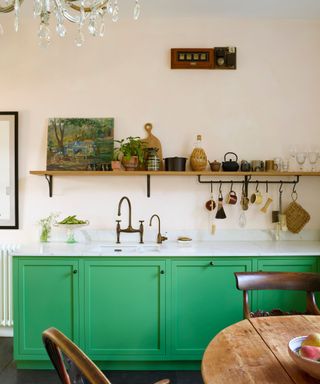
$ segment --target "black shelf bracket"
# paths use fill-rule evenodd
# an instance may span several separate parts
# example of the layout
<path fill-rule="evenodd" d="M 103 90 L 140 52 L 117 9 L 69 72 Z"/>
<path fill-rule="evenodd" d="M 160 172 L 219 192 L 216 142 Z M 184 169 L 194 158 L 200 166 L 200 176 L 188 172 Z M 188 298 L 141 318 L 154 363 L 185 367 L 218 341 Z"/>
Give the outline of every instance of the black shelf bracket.
<path fill-rule="evenodd" d="M 248 175 L 245 175 L 243 180 L 235 180 L 237 181 L 231 180 L 203 180 L 199 174 L 198 176 L 198 182 L 201 184 L 212 184 L 210 185 L 217 184 L 221 185 L 224 184 L 242 184 L 244 187 L 244 191 L 246 196 L 248 196 L 248 192 L 249 184 L 264 184 L 268 185 L 273 184 L 278 184 L 282 185 L 289 184 L 294 185 L 298 184 L 300 180 L 300 176 L 298 175 L 295 176 L 295 180 L 289 180 L 291 181 L 285 180 L 270 180 L 272 181 L 266 180 L 252 180 L 252 176 Z"/>
<path fill-rule="evenodd" d="M 150 195 L 151 184 L 150 186 L 151 182 L 151 177 L 148 173 L 147 178 L 147 197 L 150 198 L 151 194 Z"/>
<path fill-rule="evenodd" d="M 47 180 L 49 189 L 49 197 L 52 197 L 53 191 L 53 177 L 54 176 L 45 174 L 45 179 Z"/>

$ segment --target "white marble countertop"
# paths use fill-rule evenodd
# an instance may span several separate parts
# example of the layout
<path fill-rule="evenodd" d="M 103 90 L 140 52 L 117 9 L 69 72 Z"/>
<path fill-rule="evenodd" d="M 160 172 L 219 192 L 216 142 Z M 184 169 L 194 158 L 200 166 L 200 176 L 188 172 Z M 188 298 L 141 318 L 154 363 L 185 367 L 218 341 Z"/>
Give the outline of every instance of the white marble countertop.
<path fill-rule="evenodd" d="M 152 256 L 164 257 L 201 256 L 279 256 L 316 256 L 320 255 L 320 241 L 228 241 L 208 242 L 194 241 L 190 244 L 181 244 L 177 242 L 166 242 L 160 245 L 153 243 L 146 243 L 141 245 L 136 243 L 124 243 L 120 244 L 96 242 L 70 244 L 59 242 L 39 243 L 21 246 L 19 249 L 13 252 L 13 256 L 115 256 L 119 257 L 128 256 L 141 256 L 145 257 Z"/>

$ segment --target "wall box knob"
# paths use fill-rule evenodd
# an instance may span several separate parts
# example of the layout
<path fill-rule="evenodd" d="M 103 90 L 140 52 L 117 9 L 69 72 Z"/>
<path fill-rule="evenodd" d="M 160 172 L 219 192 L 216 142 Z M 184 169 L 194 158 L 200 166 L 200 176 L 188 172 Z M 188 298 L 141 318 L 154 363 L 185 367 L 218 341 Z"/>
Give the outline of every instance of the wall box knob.
<path fill-rule="evenodd" d="M 163 269 L 162 271 L 161 269 L 160 274 L 164 274 L 165 273 Z"/>
<path fill-rule="evenodd" d="M 214 266 L 214 262 L 212 260 L 210 263 L 210 266 Z"/>
<path fill-rule="evenodd" d="M 73 274 L 77 274 L 79 272 L 77 270 L 73 270 Z"/>
<path fill-rule="evenodd" d="M 235 70 L 237 67 L 236 58 L 236 54 L 237 50 L 236 47 L 231 46 L 233 47 L 215 47 L 214 50 L 214 68 L 217 69 L 231 69 Z"/>

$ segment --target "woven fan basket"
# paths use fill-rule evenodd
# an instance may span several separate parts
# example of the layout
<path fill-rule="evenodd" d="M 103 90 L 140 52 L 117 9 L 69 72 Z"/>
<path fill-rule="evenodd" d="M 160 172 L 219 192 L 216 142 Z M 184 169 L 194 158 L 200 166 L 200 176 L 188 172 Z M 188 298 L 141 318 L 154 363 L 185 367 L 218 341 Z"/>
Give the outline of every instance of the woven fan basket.
<path fill-rule="evenodd" d="M 289 204 L 289 205 L 285 212 L 287 220 L 287 226 L 289 231 L 293 233 L 299 233 L 308 222 L 309 222 L 310 218 L 310 214 L 300 205 L 294 201 Z"/>
<path fill-rule="evenodd" d="M 207 157 L 205 151 L 201 148 L 195 148 L 192 153 L 190 159 L 190 164 L 193 171 L 202 171 L 206 169 L 207 163 Z"/>

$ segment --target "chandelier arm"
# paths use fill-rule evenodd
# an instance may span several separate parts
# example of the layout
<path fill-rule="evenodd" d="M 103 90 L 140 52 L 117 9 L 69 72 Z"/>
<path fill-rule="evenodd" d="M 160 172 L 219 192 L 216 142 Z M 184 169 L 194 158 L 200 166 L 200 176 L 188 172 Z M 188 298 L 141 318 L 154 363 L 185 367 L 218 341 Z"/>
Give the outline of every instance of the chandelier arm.
<path fill-rule="evenodd" d="M 60 0 L 54 0 L 55 3 L 58 9 L 61 10 L 62 15 L 69 21 L 73 23 L 79 23 L 80 20 L 80 16 L 74 16 L 69 13 L 62 5 Z"/>
<path fill-rule="evenodd" d="M 80 16 L 75 16 L 68 12 L 63 5 L 62 6 L 61 0 L 54 0 L 56 5 L 58 9 L 60 9 L 64 17 L 69 21 L 73 23 L 79 23 L 80 21 Z M 69 7 L 79 12 L 81 11 L 81 7 L 77 6 L 74 4 L 72 4 L 72 2 L 77 0 L 67 0 L 66 2 Z M 101 3 L 99 7 L 97 7 L 101 9 L 104 8 L 108 0 L 104 0 L 102 4 L 99 0 L 97 3 Z M 87 13 L 91 12 L 95 7 L 94 6 L 92 7 L 87 7 L 83 10 Z"/>
<path fill-rule="evenodd" d="M 13 2 L 9 5 L 2 7 L 4 6 L 0 6 L 0 13 L 9 13 L 13 11 L 14 9 L 14 5 L 15 1 L 13 0 L 11 1 Z M 24 0 L 19 0 L 20 6 L 23 1 Z"/>
<path fill-rule="evenodd" d="M 85 13 L 92 12 L 93 9 L 97 7 L 97 8 L 101 9 L 105 7 L 108 1 L 109 0 L 104 0 L 103 2 L 100 0 L 99 0 L 95 3 L 97 4 L 90 7 L 84 7 L 84 11 L 87 12 Z M 72 3 L 78 0 L 66 0 L 67 3 L 71 3 L 69 4 L 70 8 L 71 8 L 79 12 L 80 12 L 81 8 L 81 7 L 75 4 Z M 100 2 L 100 6 L 99 4 Z"/>

